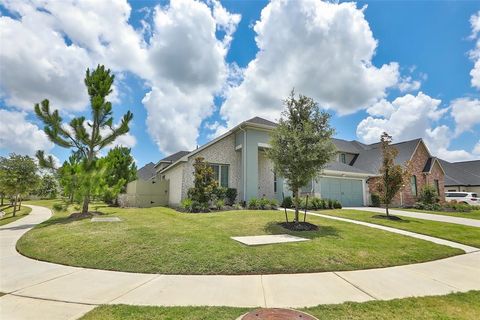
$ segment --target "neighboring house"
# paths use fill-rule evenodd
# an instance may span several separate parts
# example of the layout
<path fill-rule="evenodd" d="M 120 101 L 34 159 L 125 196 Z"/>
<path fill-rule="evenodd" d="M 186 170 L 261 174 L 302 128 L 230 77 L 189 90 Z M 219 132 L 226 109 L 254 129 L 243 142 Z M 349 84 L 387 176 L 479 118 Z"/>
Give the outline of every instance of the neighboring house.
<path fill-rule="evenodd" d="M 454 191 L 473 192 L 480 193 L 480 160 L 469 161 L 459 162 L 455 162 L 451 163 L 444 160 L 440 160 L 441 164 L 445 171 L 445 187 L 446 191 Z"/>
<path fill-rule="evenodd" d="M 155 164 L 151 162 L 141 168 L 137 170 L 137 179 L 146 180 L 148 180 L 153 177 L 156 173 Z"/>
<path fill-rule="evenodd" d="M 281 201 L 283 195 L 291 195 L 282 178 L 273 173 L 273 166 L 266 156 L 266 151 L 269 147 L 270 133 L 276 124 L 265 119 L 255 117 L 238 125 L 224 134 L 193 151 L 180 151 L 161 160 L 154 167 L 156 173 L 149 181 L 151 187 L 155 186 L 156 192 L 142 190 L 146 194 L 137 194 L 137 198 L 142 198 L 142 206 L 167 205 L 176 206 L 187 197 L 188 189 L 193 186 L 194 159 L 201 156 L 212 166 L 220 186 L 237 189 L 238 195 L 237 201 L 247 201 L 252 198 L 274 198 Z M 329 163 L 320 175 L 301 190 L 303 195 L 308 194 L 324 198 L 339 200 L 343 206 L 361 206 L 370 204 L 370 194 L 375 191 L 375 182 L 378 178 L 382 159 L 380 143 L 367 145 L 356 141 L 333 139 L 338 151 L 335 159 Z M 413 171 L 409 183 L 394 199 L 394 205 L 414 205 L 415 198 L 426 183 L 436 187 L 443 201 L 444 199 L 444 172 L 441 161 L 431 155 L 421 138 L 393 144 L 400 151 L 395 162 L 401 164 L 411 160 Z M 166 196 L 148 201 L 148 197 L 158 193 Z M 129 188 L 131 199 L 135 193 L 134 188 Z"/>

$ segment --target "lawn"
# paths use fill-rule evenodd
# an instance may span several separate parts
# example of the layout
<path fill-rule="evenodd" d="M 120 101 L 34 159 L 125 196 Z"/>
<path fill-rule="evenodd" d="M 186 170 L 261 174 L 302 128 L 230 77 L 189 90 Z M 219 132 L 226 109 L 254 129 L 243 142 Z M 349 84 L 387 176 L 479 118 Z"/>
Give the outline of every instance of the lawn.
<path fill-rule="evenodd" d="M 422 320 L 439 319 L 477 319 L 480 312 L 480 291 L 471 291 L 466 293 L 458 293 L 440 296 L 398 299 L 389 301 L 374 301 L 362 303 L 345 303 L 337 305 L 323 305 L 302 310 L 322 319 L 354 319 L 363 320 L 386 319 L 418 319 Z M 169 320 L 179 319 L 186 320 L 233 320 L 249 310 L 238 308 L 216 307 L 146 307 L 119 305 L 99 306 L 84 316 L 80 320 L 128 320 L 132 319 Z"/>
<path fill-rule="evenodd" d="M 17 244 L 17 249 L 24 255 L 38 259 L 69 265 L 134 272 L 176 274 L 250 274 L 293 273 L 364 269 L 407 264 L 438 259 L 464 252 L 460 250 L 405 236 L 343 222 L 309 216 L 309 221 L 320 226 L 319 231 L 305 232 L 290 232 L 274 223 L 284 219 L 284 213 L 280 211 L 232 211 L 204 214 L 188 214 L 161 207 L 144 209 L 133 208 L 127 209 L 102 207 L 97 209 L 107 216 L 118 216 L 124 221 L 113 223 L 93 223 L 88 219 L 73 221 L 67 218 L 67 213 L 56 213 L 52 218 L 25 234 Z M 305 242 L 248 247 L 230 239 L 230 236 L 240 236 L 284 233 L 301 236 L 311 239 Z"/>
<path fill-rule="evenodd" d="M 415 209 L 407 208 L 409 209 L 403 208 L 392 208 L 399 210 L 415 212 L 419 212 L 431 214 L 435 214 L 448 216 L 465 218 L 476 219 L 480 220 L 480 210 L 473 210 L 469 212 L 456 212 L 436 211 L 432 211 Z"/>
<path fill-rule="evenodd" d="M 28 215 L 31 211 L 31 208 L 22 205 L 20 210 L 16 212 L 16 216 L 15 217 L 11 216 L 13 215 L 13 207 L 7 206 L 0 206 L 0 211 L 3 211 L 7 214 L 2 218 L 0 220 L 0 226 L 10 223 Z"/>
<path fill-rule="evenodd" d="M 341 210 L 333 210 L 321 211 L 318 213 L 336 216 L 350 219 L 363 221 L 387 226 L 410 231 L 436 237 L 461 243 L 480 248 L 480 228 L 473 227 L 441 222 L 432 221 L 401 216 L 398 216 L 403 220 L 396 221 L 374 218 L 373 215 L 379 215 L 379 212 L 373 212 L 343 209 Z"/>

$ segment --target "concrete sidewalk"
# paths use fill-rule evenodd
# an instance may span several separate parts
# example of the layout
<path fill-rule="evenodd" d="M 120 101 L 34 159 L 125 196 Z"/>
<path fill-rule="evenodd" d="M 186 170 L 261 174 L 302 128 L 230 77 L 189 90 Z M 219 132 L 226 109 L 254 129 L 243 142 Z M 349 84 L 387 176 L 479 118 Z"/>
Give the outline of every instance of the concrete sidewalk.
<path fill-rule="evenodd" d="M 37 309 L 45 319 L 75 319 L 99 304 L 115 304 L 175 306 L 300 307 L 354 301 L 360 302 L 378 299 L 382 300 L 415 296 L 441 295 L 457 291 L 480 290 L 480 251 L 474 252 L 436 261 L 388 268 L 354 271 L 300 274 L 227 276 L 223 275 L 167 275 L 130 273 L 71 267 L 38 261 L 24 257 L 15 250 L 16 241 L 35 225 L 49 218 L 51 214 L 47 208 L 32 206 L 33 210 L 30 215 L 0 228 L 0 291 L 8 294 L 0 298 L 0 319 L 31 319 Z"/>
<path fill-rule="evenodd" d="M 448 216 L 428 213 L 416 212 L 407 211 L 395 209 L 389 209 L 389 211 L 392 215 L 396 215 L 427 220 L 457 224 L 474 227 L 480 227 L 480 220 L 457 217 Z M 385 214 L 385 209 L 376 207 L 348 207 L 347 209 L 374 212 L 381 213 Z"/>

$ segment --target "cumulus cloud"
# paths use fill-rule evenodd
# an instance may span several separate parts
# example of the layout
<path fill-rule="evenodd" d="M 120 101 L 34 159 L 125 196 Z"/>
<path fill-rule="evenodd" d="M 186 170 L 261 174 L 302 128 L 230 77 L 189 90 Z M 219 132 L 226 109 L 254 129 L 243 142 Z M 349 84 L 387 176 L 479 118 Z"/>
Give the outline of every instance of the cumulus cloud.
<path fill-rule="evenodd" d="M 175 152 L 181 149 L 194 149 L 199 128 L 202 120 L 214 111 L 214 97 L 221 91 L 228 76 L 229 68 L 225 60 L 231 35 L 235 30 L 240 19 L 239 15 L 229 13 L 217 1 L 213 2 L 213 9 L 204 3 L 184 0 L 172 0 L 168 6 L 156 6 L 154 21 L 154 29 L 148 58 L 153 74 L 151 79 L 152 89 L 146 95 L 142 101 L 148 112 L 147 119 L 148 132 L 161 151 L 168 153 Z M 221 30 L 224 34 L 223 38 L 216 35 L 216 30 Z"/>
<path fill-rule="evenodd" d="M 128 70 L 144 76 L 148 74 L 145 62 L 146 55 L 140 35 L 128 24 L 131 7 L 123 0 L 101 1 L 80 1 L 32 0 L 25 2 L 7 0 L 3 4 L 9 11 L 21 17 L 16 19 L 5 16 L 0 17 L 0 35 L 2 43 L 0 71 L 2 78 L 0 85 L 1 94 L 9 105 L 28 110 L 32 110 L 33 104 L 47 98 L 51 100 L 53 106 L 62 110 L 75 111 L 82 111 L 89 102 L 83 82 L 84 71 L 88 67 L 94 67 L 98 63 L 103 63 L 116 71 Z"/>
<path fill-rule="evenodd" d="M 470 19 L 471 29 L 472 27 L 472 32 L 470 38 L 476 41 L 475 48 L 470 51 L 470 57 L 474 63 L 474 67 L 471 71 L 470 74 L 472 78 L 471 81 L 472 86 L 480 90 L 480 38 L 478 37 L 480 30 L 480 10 L 478 12 L 472 15 Z"/>
<path fill-rule="evenodd" d="M 377 67 L 372 62 L 377 44 L 362 9 L 357 9 L 354 3 L 334 3 L 311 0 L 301 1 L 272 1 L 262 11 L 260 20 L 254 25 L 256 43 L 259 49 L 255 59 L 251 61 L 243 72 L 243 81 L 226 92 L 226 100 L 221 109 L 221 114 L 227 121 L 228 127 L 255 115 L 274 120 L 278 117 L 282 109 L 282 101 L 294 86 L 297 91 L 316 99 L 322 107 L 335 110 L 342 114 L 347 114 L 372 105 L 385 96 L 387 88 L 395 86 L 399 78 L 398 64 L 394 62 Z"/>
<path fill-rule="evenodd" d="M 0 109 L 0 117 L 1 121 L 0 132 L 0 149 L 2 149 L 9 153 L 14 152 L 20 154 L 25 154 L 33 156 L 37 150 L 44 150 L 48 152 L 53 148 L 53 144 L 49 140 L 43 131 L 35 125 L 30 122 L 26 119 L 27 114 L 25 112 L 9 111 L 4 109 Z"/>
<path fill-rule="evenodd" d="M 454 119 L 456 124 L 456 128 L 455 133 L 457 136 L 462 133 L 466 131 L 472 130 L 476 125 L 480 124 L 480 100 L 476 99 L 466 98 L 460 98 L 452 101 L 450 105 L 451 109 L 451 114 Z"/>

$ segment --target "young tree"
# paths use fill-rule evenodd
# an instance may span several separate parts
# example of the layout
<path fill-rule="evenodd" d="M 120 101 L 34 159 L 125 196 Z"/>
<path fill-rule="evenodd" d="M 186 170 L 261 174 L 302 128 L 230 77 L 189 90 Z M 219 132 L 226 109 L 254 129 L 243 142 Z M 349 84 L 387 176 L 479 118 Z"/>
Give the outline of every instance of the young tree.
<path fill-rule="evenodd" d="M 407 161 L 403 166 L 395 163 L 395 159 L 398 154 L 398 150 L 394 147 L 391 147 L 392 137 L 385 132 L 381 136 L 381 147 L 383 158 L 380 170 L 381 176 L 376 185 L 376 189 L 380 197 L 381 201 L 385 204 L 387 217 L 389 217 L 389 207 L 393 198 L 404 186 L 410 175 L 410 165 Z"/>
<path fill-rule="evenodd" d="M 38 187 L 35 192 L 35 194 L 43 198 L 53 199 L 57 196 L 58 186 L 57 180 L 56 179 L 54 175 L 50 174 L 44 174 L 40 179 Z"/>
<path fill-rule="evenodd" d="M 111 203 L 115 200 L 119 193 L 125 191 L 127 183 L 136 179 L 137 168 L 133 158 L 131 155 L 131 149 L 126 147 L 118 147 L 118 146 L 108 151 L 107 156 L 101 159 L 106 187 L 103 197 L 105 202 Z"/>
<path fill-rule="evenodd" d="M 19 155 L 11 153 L 8 158 L 0 157 L 0 170 L 2 173 L 0 176 L 1 180 L 0 183 L 4 188 L 6 193 L 14 198 L 14 205 L 13 216 L 15 216 L 18 207 L 20 210 L 22 196 L 35 189 L 39 179 L 37 173 L 38 168 L 33 159 L 28 156 Z"/>
<path fill-rule="evenodd" d="M 299 219 L 299 190 L 317 176 L 325 166 L 335 155 L 336 149 L 331 140 L 334 130 L 329 124 L 330 114 L 319 111 L 318 104 L 311 98 L 301 95 L 297 99 L 293 90 L 291 94 L 284 102 L 285 109 L 277 127 L 273 130 L 270 144 L 271 148 L 267 152 L 267 156 L 273 162 L 275 172 L 286 179 L 288 185 L 294 196 L 295 215 L 294 222 L 298 223 Z"/>
<path fill-rule="evenodd" d="M 57 173 L 63 196 L 67 198 L 69 203 L 73 203 L 77 194 L 76 192 L 79 188 L 79 183 L 81 172 L 80 158 L 72 154 L 68 160 L 64 162 L 62 166 L 58 168 Z"/>
<path fill-rule="evenodd" d="M 64 148 L 72 149 L 73 153 L 79 156 L 81 160 L 81 170 L 86 176 L 94 174 L 98 152 L 115 141 L 117 137 L 127 133 L 129 130 L 129 124 L 134 115 L 129 111 L 124 115 L 119 126 L 113 126 L 112 106 L 110 102 L 106 100 L 107 96 L 112 92 L 111 88 L 114 80 L 114 75 L 110 75 L 110 70 L 100 65 L 92 72 L 87 68 L 85 82 L 90 99 L 92 120 L 86 121 L 85 117 L 78 117 L 71 120 L 68 127 L 66 127 L 57 109 L 51 113 L 50 108 L 49 101 L 45 99 L 41 103 L 35 105 L 35 112 L 40 120 L 45 124 L 44 131 L 52 142 Z M 87 214 L 90 200 L 90 192 L 92 189 L 92 179 L 82 179 L 83 200 L 82 215 Z M 39 159 L 40 162 L 47 161 L 44 159 Z"/>
<path fill-rule="evenodd" d="M 203 207 L 207 206 L 213 198 L 218 187 L 218 182 L 215 180 L 213 168 L 207 163 L 206 163 L 202 157 L 197 157 L 193 165 L 194 169 L 194 186 L 188 190 L 188 195 L 191 200 L 197 202 Z"/>

